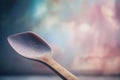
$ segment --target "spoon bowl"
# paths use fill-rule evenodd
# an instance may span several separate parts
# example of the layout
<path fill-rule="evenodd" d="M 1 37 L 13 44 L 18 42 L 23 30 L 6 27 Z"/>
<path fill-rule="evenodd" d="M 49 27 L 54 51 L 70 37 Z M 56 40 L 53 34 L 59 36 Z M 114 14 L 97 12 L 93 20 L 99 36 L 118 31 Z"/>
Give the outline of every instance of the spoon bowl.
<path fill-rule="evenodd" d="M 8 41 L 15 51 L 19 53 L 21 55 L 28 58 L 30 58 L 34 59 L 32 58 L 36 59 L 38 56 L 39 58 L 47 55 L 52 55 L 51 51 L 52 51 L 50 47 L 47 43 L 46 41 L 41 38 L 37 36 L 37 34 L 30 32 L 22 32 L 24 33 L 20 33 L 12 35 L 8 37 Z"/>

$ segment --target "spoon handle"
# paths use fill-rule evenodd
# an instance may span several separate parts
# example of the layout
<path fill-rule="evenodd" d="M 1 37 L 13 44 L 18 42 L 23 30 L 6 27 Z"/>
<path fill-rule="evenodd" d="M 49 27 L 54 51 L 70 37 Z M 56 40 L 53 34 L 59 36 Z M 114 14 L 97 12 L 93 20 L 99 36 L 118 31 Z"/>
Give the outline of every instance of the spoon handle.
<path fill-rule="evenodd" d="M 44 63 L 45 64 L 55 71 L 63 80 L 79 80 L 79 79 L 66 69 L 56 62 L 50 55 L 50 57 L 46 56 L 48 57 L 44 57 L 42 60 Z"/>

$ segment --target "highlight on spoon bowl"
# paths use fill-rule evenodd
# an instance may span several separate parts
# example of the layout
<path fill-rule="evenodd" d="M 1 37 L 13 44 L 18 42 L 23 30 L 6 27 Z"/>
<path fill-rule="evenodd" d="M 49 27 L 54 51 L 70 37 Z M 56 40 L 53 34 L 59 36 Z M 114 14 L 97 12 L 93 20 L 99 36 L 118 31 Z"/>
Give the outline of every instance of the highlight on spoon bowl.
<path fill-rule="evenodd" d="M 44 40 L 36 34 L 32 32 L 22 32 L 24 33 L 20 33 L 12 35 L 11 34 L 8 38 L 8 41 L 14 50 L 20 54 L 21 55 L 25 57 L 30 58 L 40 57 L 44 55 L 51 55 L 51 48 L 50 47 L 45 40 Z"/>

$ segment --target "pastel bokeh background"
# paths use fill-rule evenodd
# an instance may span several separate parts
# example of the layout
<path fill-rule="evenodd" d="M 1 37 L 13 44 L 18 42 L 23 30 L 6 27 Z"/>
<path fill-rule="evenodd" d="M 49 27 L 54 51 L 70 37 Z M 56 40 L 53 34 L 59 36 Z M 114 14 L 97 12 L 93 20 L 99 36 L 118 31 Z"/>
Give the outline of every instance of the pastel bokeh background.
<path fill-rule="evenodd" d="M 48 68 L 44 66 L 44 65 L 37 62 L 26 59 L 16 53 L 10 46 L 7 41 L 7 36 L 13 34 L 26 31 L 32 31 L 38 34 L 46 40 L 51 46 L 53 50 L 53 56 L 58 63 L 59 63 L 69 70 L 75 73 L 80 74 L 91 74 L 114 75 L 119 75 L 120 73 L 120 39 L 119 34 L 120 36 L 120 29 L 119 24 L 120 16 L 119 12 L 120 8 L 120 1 L 118 0 L 108 0 L 110 1 L 102 0 L 1 0 L 0 7 L 0 23 L 1 27 L 0 32 L 0 49 L 0 60 L 0 74 L 2 75 L 21 74 L 45 74 L 52 73 L 52 71 Z"/>

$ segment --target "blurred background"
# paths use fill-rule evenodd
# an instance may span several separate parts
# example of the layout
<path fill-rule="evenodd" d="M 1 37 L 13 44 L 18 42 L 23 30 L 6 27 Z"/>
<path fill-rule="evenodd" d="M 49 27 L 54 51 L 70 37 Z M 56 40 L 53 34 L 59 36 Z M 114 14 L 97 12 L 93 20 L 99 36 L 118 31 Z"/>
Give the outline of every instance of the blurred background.
<path fill-rule="evenodd" d="M 43 38 L 49 43 L 53 50 L 54 54 L 53 53 L 53 58 L 59 63 L 70 71 L 75 74 L 79 77 L 84 80 L 90 79 L 95 80 L 119 80 L 120 78 L 120 40 L 120 36 L 119 38 L 120 32 L 119 22 L 120 20 L 120 1 L 118 0 L 82 0 L 0 0 L 0 77 L 1 75 L 0 80 L 5 80 L 10 78 L 8 77 L 2 77 L 4 76 L 8 76 L 12 75 L 11 80 L 16 80 L 15 76 L 20 75 L 44 75 L 43 77 L 34 76 L 33 78 L 29 77 L 28 79 L 30 80 L 44 79 L 46 80 L 50 79 L 48 75 L 55 75 L 49 68 L 42 64 L 41 63 L 26 59 L 15 52 L 8 43 L 7 38 L 9 35 L 26 31 L 32 31 L 36 33 Z M 89 76 L 85 78 L 84 75 L 89 75 L 94 76 L 94 78 Z M 47 79 L 43 78 L 46 74 L 48 76 Z M 59 78 L 56 78 L 52 77 L 51 80 L 55 80 Z M 103 77 L 99 77 L 95 77 L 99 75 Z M 108 77 L 104 78 L 106 75 Z M 20 80 L 23 80 L 24 76 L 23 78 Z"/>

